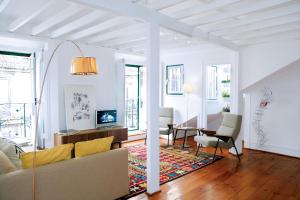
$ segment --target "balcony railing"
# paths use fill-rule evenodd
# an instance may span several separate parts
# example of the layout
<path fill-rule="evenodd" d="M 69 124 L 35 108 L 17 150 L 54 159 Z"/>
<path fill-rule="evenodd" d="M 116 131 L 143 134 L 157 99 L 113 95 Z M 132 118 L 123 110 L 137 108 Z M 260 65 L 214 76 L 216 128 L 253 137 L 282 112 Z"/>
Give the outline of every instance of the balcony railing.
<path fill-rule="evenodd" d="M 7 138 L 31 138 L 32 131 L 33 111 L 33 104 L 31 103 L 3 103 L 1 104 L 0 105 L 0 136 Z"/>
<path fill-rule="evenodd" d="M 125 111 L 125 118 L 126 126 L 127 126 L 129 130 L 135 130 L 139 129 L 139 121 L 138 104 L 138 99 L 130 99 L 125 101 L 126 104 L 124 105 L 126 106 Z"/>

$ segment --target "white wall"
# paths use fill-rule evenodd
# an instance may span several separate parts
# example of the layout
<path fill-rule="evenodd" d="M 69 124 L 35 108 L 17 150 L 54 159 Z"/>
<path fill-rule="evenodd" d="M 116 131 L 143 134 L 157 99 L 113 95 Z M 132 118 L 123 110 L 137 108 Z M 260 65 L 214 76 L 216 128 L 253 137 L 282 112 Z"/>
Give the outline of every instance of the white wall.
<path fill-rule="evenodd" d="M 70 74 L 70 64 L 73 57 L 81 55 L 72 43 L 64 43 L 56 53 L 50 68 L 46 90 L 47 115 L 45 124 L 51 125 L 46 128 L 46 146 L 51 146 L 53 143 L 53 133 L 57 132 L 57 131 L 66 129 L 66 127 L 64 97 L 64 85 L 68 84 L 81 85 L 93 85 L 96 89 L 96 109 L 117 109 L 116 79 L 114 51 L 112 50 L 95 46 L 79 44 L 86 56 L 96 57 L 99 71 L 99 75 L 87 76 L 74 76 Z M 57 45 L 58 41 L 50 41 L 48 49 L 44 51 L 44 63 L 48 61 L 49 57 L 53 51 L 53 48 Z"/>
<path fill-rule="evenodd" d="M 300 103 L 300 58 L 299 60 L 279 71 L 250 88 L 246 92 L 250 97 L 250 115 L 249 132 L 245 132 L 244 139 L 246 147 L 293 156 L 300 157 Z M 266 143 L 261 146 L 258 143 L 258 139 L 253 121 L 254 121 L 256 109 L 262 97 L 262 89 L 265 87 L 269 87 L 272 91 L 272 101 L 263 112 L 261 124 L 266 135 Z"/>
<path fill-rule="evenodd" d="M 255 45 L 251 46 L 241 49 L 240 54 L 240 65 L 242 66 L 240 74 L 241 79 L 240 80 L 240 88 L 244 89 L 255 83 L 257 81 L 278 70 L 290 63 L 291 63 L 299 58 L 300 46 L 300 40 L 288 40 L 286 41 L 277 42 Z"/>
<path fill-rule="evenodd" d="M 198 127 L 203 127 L 202 121 L 203 107 L 202 109 L 203 85 L 203 79 L 204 67 L 210 65 L 226 64 L 230 64 L 234 67 L 236 67 L 236 56 L 234 52 L 229 50 L 218 48 L 214 48 L 204 51 L 200 51 L 178 50 L 177 52 L 167 53 L 162 54 L 161 61 L 164 67 L 163 71 L 165 80 L 165 66 L 169 65 L 180 64 L 184 64 L 184 83 L 191 83 L 196 85 L 197 89 L 196 94 L 191 94 L 189 97 L 189 106 L 188 110 L 189 114 L 189 118 L 198 117 Z M 187 99 L 185 95 L 166 95 L 165 91 L 163 91 L 163 105 L 166 106 L 174 107 L 175 111 L 174 122 L 176 124 L 181 124 L 186 121 L 186 109 Z"/>

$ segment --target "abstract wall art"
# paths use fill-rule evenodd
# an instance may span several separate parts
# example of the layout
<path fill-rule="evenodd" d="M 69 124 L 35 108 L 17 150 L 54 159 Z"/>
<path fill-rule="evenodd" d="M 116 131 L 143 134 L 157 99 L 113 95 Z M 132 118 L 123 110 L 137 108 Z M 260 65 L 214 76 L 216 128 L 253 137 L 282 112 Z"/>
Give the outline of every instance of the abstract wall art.
<path fill-rule="evenodd" d="M 67 129 L 83 130 L 84 129 L 94 128 L 95 124 L 95 112 L 96 106 L 95 87 L 91 85 L 65 85 L 65 103 L 66 119 L 66 123 Z"/>
<path fill-rule="evenodd" d="M 268 87 L 264 87 L 262 90 L 262 95 L 256 107 L 256 109 L 254 113 L 254 119 L 253 123 L 256 133 L 257 137 L 257 141 L 260 146 L 263 146 L 267 141 L 267 134 L 264 130 L 263 121 L 263 116 L 265 111 L 269 106 L 273 99 L 272 94 L 273 94 L 272 90 Z"/>

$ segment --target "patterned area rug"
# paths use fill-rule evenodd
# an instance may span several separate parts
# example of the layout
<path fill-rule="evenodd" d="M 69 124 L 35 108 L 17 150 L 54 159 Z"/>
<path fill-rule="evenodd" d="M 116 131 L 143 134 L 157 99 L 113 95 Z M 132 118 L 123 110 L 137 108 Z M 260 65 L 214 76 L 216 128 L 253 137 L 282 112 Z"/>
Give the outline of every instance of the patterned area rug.
<path fill-rule="evenodd" d="M 213 155 L 203 152 L 199 152 L 198 156 L 195 156 L 192 149 L 188 149 L 182 150 L 178 147 L 171 147 L 165 148 L 161 147 L 160 152 L 160 184 L 168 182 L 185 175 L 196 170 L 208 165 L 214 162 Z M 146 145 L 137 145 L 135 146 L 127 147 L 129 152 L 129 164 L 130 186 L 130 194 L 126 197 L 129 198 L 138 194 L 145 192 L 147 187 L 146 176 Z M 221 156 L 216 156 L 215 161 L 216 161 L 222 158 Z"/>

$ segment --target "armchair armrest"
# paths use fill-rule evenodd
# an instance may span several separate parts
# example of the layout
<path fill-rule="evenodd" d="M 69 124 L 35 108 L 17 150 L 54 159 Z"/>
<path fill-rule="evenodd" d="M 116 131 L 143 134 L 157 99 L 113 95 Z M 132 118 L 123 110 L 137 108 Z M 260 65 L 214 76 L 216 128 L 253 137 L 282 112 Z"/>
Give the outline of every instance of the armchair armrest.
<path fill-rule="evenodd" d="M 215 136 L 216 132 L 217 131 L 213 131 L 205 129 L 201 129 L 200 131 L 204 134 L 208 136 Z"/>
<path fill-rule="evenodd" d="M 172 130 L 173 130 L 173 129 L 176 124 L 167 124 L 169 129 Z"/>
<path fill-rule="evenodd" d="M 214 136 L 221 140 L 225 142 L 228 142 L 231 138 L 233 142 L 233 138 L 229 136 L 227 136 L 215 134 Z"/>

